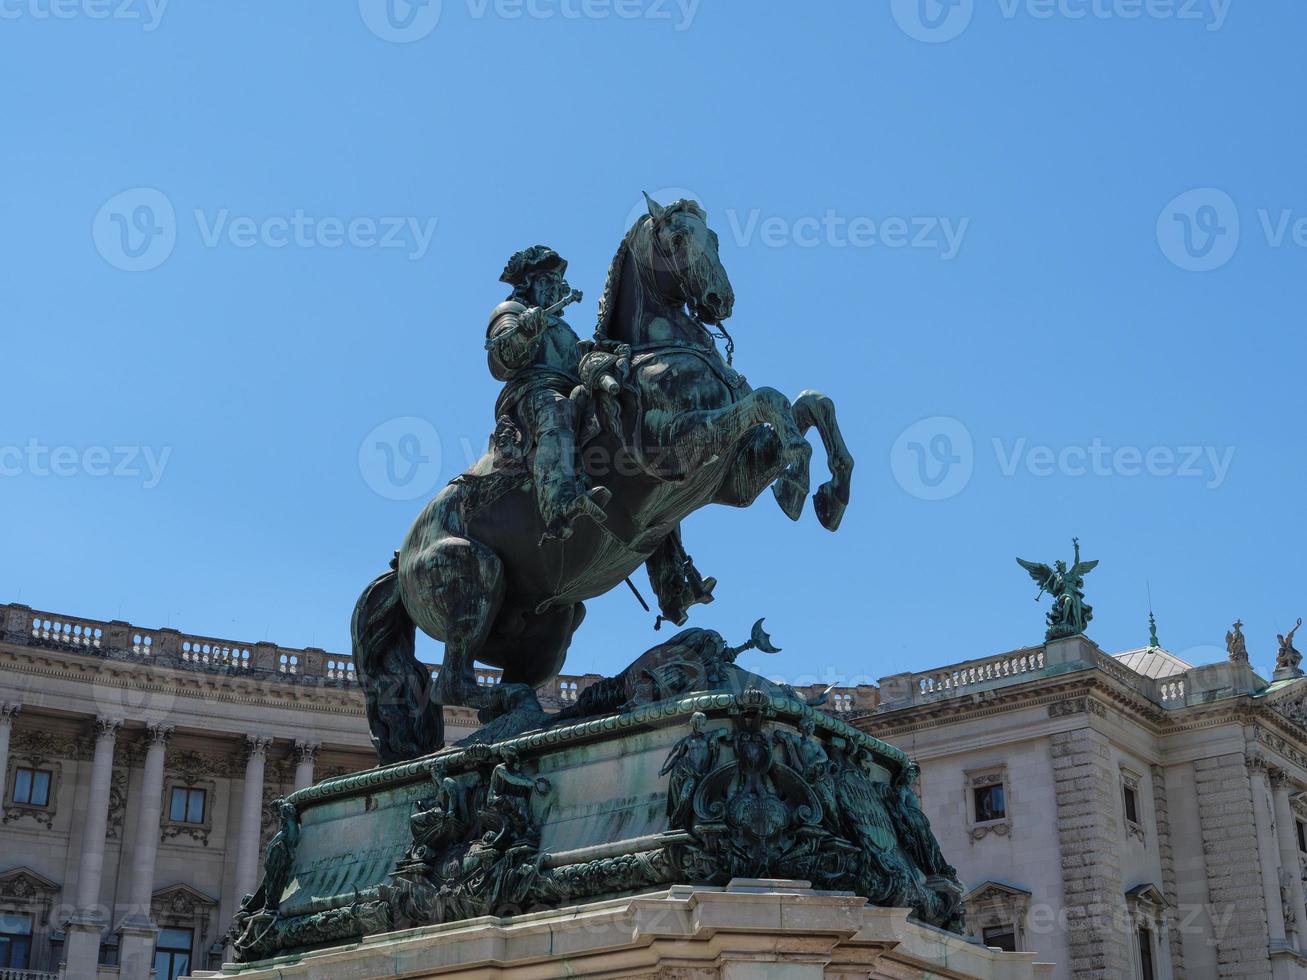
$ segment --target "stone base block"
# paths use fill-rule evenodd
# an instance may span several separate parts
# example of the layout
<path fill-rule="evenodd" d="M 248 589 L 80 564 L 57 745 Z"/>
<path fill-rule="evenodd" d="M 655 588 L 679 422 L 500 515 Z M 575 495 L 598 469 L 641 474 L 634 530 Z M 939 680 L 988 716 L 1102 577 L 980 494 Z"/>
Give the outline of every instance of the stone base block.
<path fill-rule="evenodd" d="M 806 882 L 736 879 L 724 887 L 677 885 L 658 892 L 511 917 L 486 917 L 365 937 L 356 943 L 243 965 L 227 964 L 220 973 L 200 972 L 193 977 L 250 980 L 355 980 L 380 977 L 439 978 L 443 980 L 548 980 L 571 978 L 662 980 L 849 980 L 937 978 L 1017 980 L 1052 977 L 1053 965 L 1036 963 L 1034 953 L 1008 953 L 981 947 L 956 935 L 909 921 L 909 909 L 877 908 L 848 893 L 814 891 Z"/>

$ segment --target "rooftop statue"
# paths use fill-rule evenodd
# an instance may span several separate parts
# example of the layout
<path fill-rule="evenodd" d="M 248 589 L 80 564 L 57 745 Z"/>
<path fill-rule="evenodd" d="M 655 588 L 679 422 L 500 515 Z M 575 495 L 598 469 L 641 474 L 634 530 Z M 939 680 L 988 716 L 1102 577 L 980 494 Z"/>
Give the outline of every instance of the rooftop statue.
<path fill-rule="evenodd" d="M 484 456 L 442 490 L 420 513 L 387 571 L 366 587 L 353 613 L 352 634 L 355 667 L 365 691 L 369 723 L 381 762 L 401 761 L 431 752 L 443 745 L 442 704 L 476 707 L 488 723 L 510 702 L 529 717 L 521 702 L 558 674 L 588 601 L 619 586 L 644 564 L 664 619 L 683 626 L 692 605 L 711 601 L 715 580 L 699 574 L 681 542 L 680 521 L 712 502 L 745 508 L 770 486 L 781 511 L 797 521 L 809 492 L 810 428 L 818 430 L 832 475 L 812 496 L 821 525 L 836 531 L 849 500 L 853 460 L 841 436 L 832 400 L 810 390 L 791 400 L 772 387 L 753 388 L 733 366 L 733 343 L 721 325 L 732 313 L 734 293 L 701 206 L 685 199 L 663 206 L 648 198 L 647 207 L 622 240 L 608 272 L 593 338 L 580 342 L 560 313 L 579 296 L 565 279 L 566 261 L 552 249 L 538 244 L 513 255 L 501 276 L 513 293 L 491 311 L 486 342 L 491 373 L 506 383 L 496 406 L 494 435 Z M 418 628 L 445 644 L 443 666 L 434 682 L 413 653 Z M 520 696 L 492 698 L 476 684 L 474 661 L 503 669 L 502 686 L 521 686 Z"/>
<path fill-rule="evenodd" d="M 1233 663 L 1249 663 L 1249 658 L 1246 646 L 1246 639 L 1242 631 L 1243 623 L 1239 620 L 1232 625 L 1232 629 L 1225 636 L 1229 661 Z"/>
<path fill-rule="evenodd" d="M 1299 617 L 1294 627 L 1285 634 L 1277 634 L 1278 646 L 1275 679 L 1302 677 L 1300 666 L 1302 660 L 1302 655 L 1294 646 L 1294 636 L 1303 623 L 1303 619 Z"/>
<path fill-rule="evenodd" d="M 1081 561 L 1078 538 L 1073 538 L 1074 560 L 1069 569 L 1063 560 L 1056 561 L 1054 567 L 1017 558 L 1018 564 L 1024 567 L 1039 587 L 1036 602 L 1046 592 L 1054 599 L 1054 606 L 1046 615 L 1047 623 L 1046 640 L 1050 641 L 1083 634 L 1092 618 L 1092 607 L 1084 601 L 1084 576 L 1099 564 L 1098 560 Z"/>

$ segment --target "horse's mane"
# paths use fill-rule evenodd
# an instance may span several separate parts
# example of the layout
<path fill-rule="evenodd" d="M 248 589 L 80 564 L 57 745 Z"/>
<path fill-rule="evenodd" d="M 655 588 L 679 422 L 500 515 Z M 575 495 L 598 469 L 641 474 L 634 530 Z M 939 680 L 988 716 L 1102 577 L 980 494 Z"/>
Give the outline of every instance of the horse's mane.
<path fill-rule="evenodd" d="M 607 339 L 612 316 L 616 308 L 617 291 L 620 285 L 626 259 L 629 255 L 635 238 L 651 219 L 650 214 L 642 214 L 630 227 L 620 243 L 609 268 L 599 303 L 595 339 L 600 340 Z M 706 218 L 705 212 L 697 202 L 689 199 L 681 199 L 663 207 L 663 217 L 683 212 L 691 213 L 702 219 Z"/>
<path fill-rule="evenodd" d="M 616 294 L 618 290 L 626 259 L 630 251 L 632 239 L 640 227 L 647 219 L 648 215 L 642 215 L 634 222 L 621 241 L 609 268 L 598 306 L 598 315 L 595 336 L 596 341 L 607 339 L 611 319 L 616 306 Z"/>

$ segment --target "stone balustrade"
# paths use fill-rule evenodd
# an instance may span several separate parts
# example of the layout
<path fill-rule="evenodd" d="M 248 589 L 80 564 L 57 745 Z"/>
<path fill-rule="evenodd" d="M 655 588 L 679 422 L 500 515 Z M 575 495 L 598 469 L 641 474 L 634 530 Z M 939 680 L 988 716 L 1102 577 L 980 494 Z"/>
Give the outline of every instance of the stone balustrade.
<path fill-rule="evenodd" d="M 1033 675 L 1045 667 L 1045 647 L 1031 647 L 999 655 L 980 658 L 916 673 L 902 674 L 880 680 L 880 698 L 882 707 L 886 709 L 925 703 L 955 696 L 1026 674 Z"/>
<path fill-rule="evenodd" d="M 345 688 L 356 687 L 358 680 L 352 656 L 313 648 L 290 648 L 267 642 L 253 643 L 187 633 L 171 628 L 145 628 L 121 621 L 102 621 L 39 610 L 20 603 L 0 605 L 0 639 L 11 644 L 59 650 L 76 654 L 278 682 L 327 685 Z M 831 688 L 823 708 L 842 717 L 875 710 L 879 700 L 874 684 Z M 546 707 L 560 708 L 576 701 L 580 693 L 603 677 L 597 674 L 562 675 L 537 690 Z M 502 672 L 494 668 L 477 667 L 477 684 L 488 686 L 500 683 Z M 823 684 L 799 689 L 803 697 L 814 696 L 826 691 Z M 439 664 L 430 665 L 433 680 L 439 672 Z"/>
<path fill-rule="evenodd" d="M 0 638 L 9 643 L 65 651 L 70 653 L 269 680 L 349 685 L 357 682 L 351 656 L 312 648 L 290 648 L 267 642 L 254 643 L 188 633 L 171 628 L 146 628 L 121 621 L 102 621 L 39 610 L 17 603 L 0 607 Z"/>

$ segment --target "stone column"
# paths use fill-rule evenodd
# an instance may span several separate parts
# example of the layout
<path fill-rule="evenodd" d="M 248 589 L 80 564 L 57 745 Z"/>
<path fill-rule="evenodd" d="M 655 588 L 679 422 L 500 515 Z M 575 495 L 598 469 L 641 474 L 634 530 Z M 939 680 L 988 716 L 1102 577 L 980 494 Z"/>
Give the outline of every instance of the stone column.
<path fill-rule="evenodd" d="M 314 767 L 317 753 L 320 748 L 320 744 L 315 742 L 296 741 L 294 748 L 296 763 L 294 782 L 295 791 L 312 785 L 314 781 Z"/>
<path fill-rule="evenodd" d="M 101 717 L 95 720 L 95 743 L 90 783 L 81 843 L 75 910 L 66 927 L 66 977 L 95 977 L 102 932 L 107 922 L 106 911 L 99 906 L 113 759 L 117 733 L 122 723 L 121 719 Z"/>
<path fill-rule="evenodd" d="M 157 928 L 150 915 L 157 853 L 159 844 L 166 744 L 173 731 L 172 725 L 154 724 L 146 727 L 148 745 L 140 795 L 140 802 L 129 888 L 129 908 L 120 928 L 120 963 L 119 976 L 125 980 L 150 980 Z"/>
<path fill-rule="evenodd" d="M 7 776 L 7 764 L 13 717 L 21 710 L 21 705 L 14 703 L 0 702 L 0 781 Z M 1 793 L 6 787 L 0 787 Z"/>
<path fill-rule="evenodd" d="M 265 736 L 248 735 L 246 739 L 247 749 L 247 759 L 238 838 L 235 889 L 235 902 L 238 906 L 245 895 L 253 893 L 256 887 L 262 814 L 264 770 L 267 750 L 273 739 Z"/>
<path fill-rule="evenodd" d="M 1282 887 L 1287 886 L 1286 902 L 1292 915 L 1286 923 L 1286 933 L 1294 936 L 1298 950 L 1303 950 L 1307 924 L 1303 922 L 1305 899 L 1302 878 L 1302 869 L 1296 839 L 1296 823 L 1290 800 L 1290 786 L 1287 774 L 1283 770 L 1272 769 L 1269 774 L 1273 797 L 1274 814 L 1279 848 Z"/>

